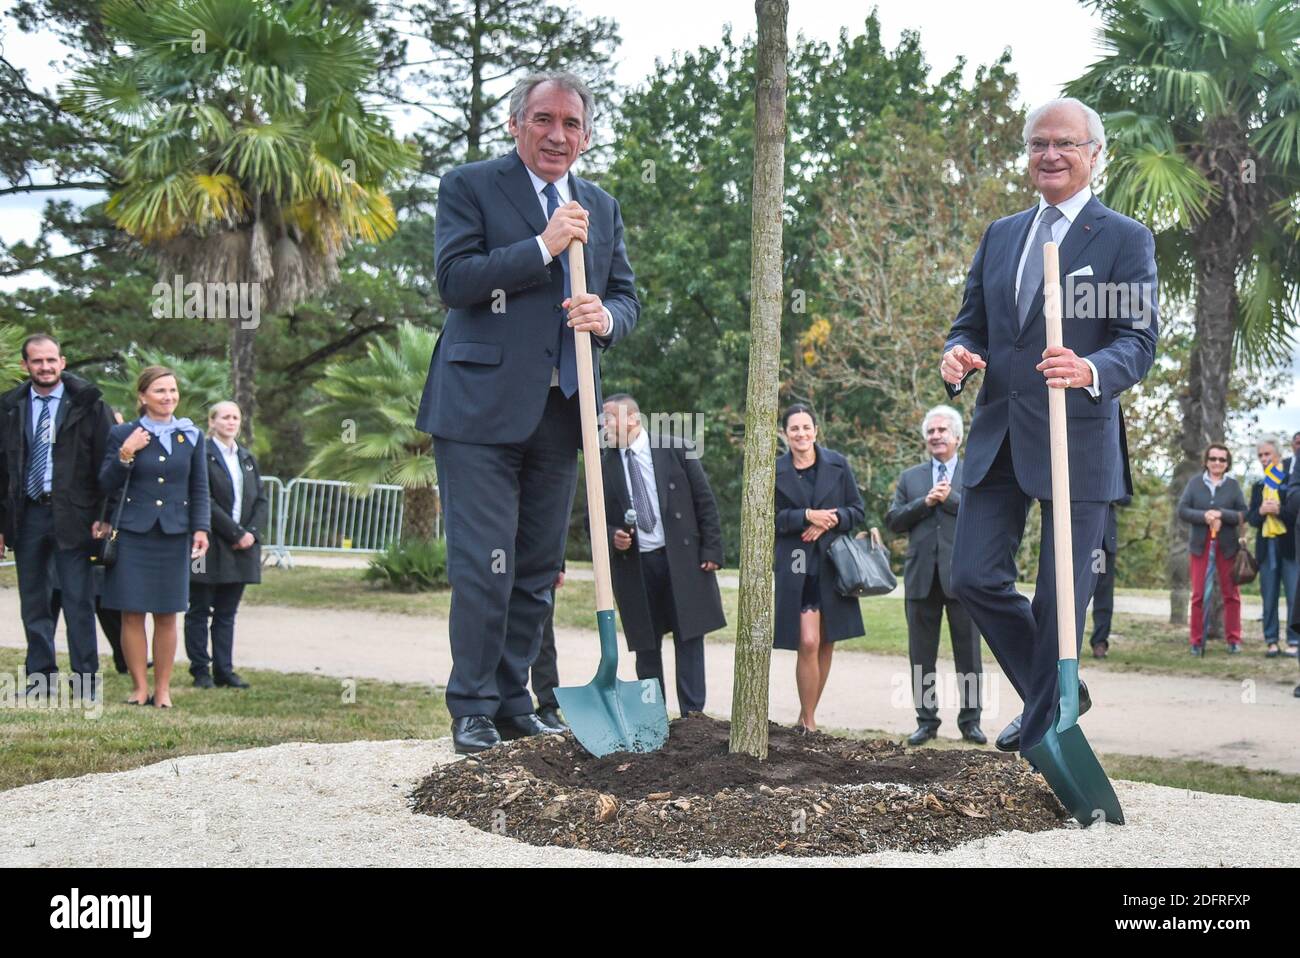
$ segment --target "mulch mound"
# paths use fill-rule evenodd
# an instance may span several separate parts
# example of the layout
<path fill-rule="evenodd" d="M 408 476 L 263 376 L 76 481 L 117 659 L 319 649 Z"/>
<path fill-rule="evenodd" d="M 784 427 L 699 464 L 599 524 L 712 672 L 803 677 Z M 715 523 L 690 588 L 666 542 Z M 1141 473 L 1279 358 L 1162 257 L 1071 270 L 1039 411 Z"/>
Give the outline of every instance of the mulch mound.
<path fill-rule="evenodd" d="M 532 844 L 666 858 L 858 855 L 889 850 L 934 852 L 1009 830 L 1035 832 L 1060 827 L 1068 816 L 1045 783 L 1023 761 L 976 749 L 908 748 L 886 740 L 855 740 L 821 734 L 803 735 L 771 723 L 768 761 L 728 753 L 729 723 L 697 714 L 671 723 L 669 741 L 661 751 L 592 757 L 570 735 L 523 738 L 435 769 L 410 796 L 414 812 L 451 818 Z"/>

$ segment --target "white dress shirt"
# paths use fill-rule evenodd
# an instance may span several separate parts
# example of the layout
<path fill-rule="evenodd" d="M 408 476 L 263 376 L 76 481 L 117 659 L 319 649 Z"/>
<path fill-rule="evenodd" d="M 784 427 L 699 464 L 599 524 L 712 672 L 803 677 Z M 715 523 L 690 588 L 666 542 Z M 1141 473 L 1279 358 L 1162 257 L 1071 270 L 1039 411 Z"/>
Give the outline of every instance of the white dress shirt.
<path fill-rule="evenodd" d="M 219 453 L 232 479 L 232 485 L 234 492 L 231 514 L 235 523 L 239 525 L 242 509 L 242 489 L 243 483 L 242 470 L 238 455 L 238 444 L 232 441 L 228 447 L 220 438 L 214 435 L 211 440 Z"/>
<path fill-rule="evenodd" d="M 548 205 L 547 198 L 541 193 L 548 184 L 524 164 L 531 181 L 545 220 Z M 569 189 L 569 179 L 567 174 L 554 182 L 559 198 L 559 205 L 563 206 L 572 199 Z M 540 234 L 536 238 L 543 257 L 544 265 L 548 265 L 554 260 Z M 612 332 L 613 323 L 612 314 L 607 307 L 603 307 L 606 317 L 605 329 L 598 335 L 603 339 Z M 558 366 L 552 374 L 552 386 L 559 386 Z"/>
<path fill-rule="evenodd" d="M 48 436 L 39 436 L 35 434 L 43 404 L 39 400 L 40 395 L 35 388 L 30 389 L 31 397 L 30 418 L 33 442 L 46 442 L 50 445 L 46 458 L 43 483 L 43 490 L 46 494 L 52 491 L 52 484 L 54 459 L 52 446 L 55 440 L 58 410 L 65 393 L 65 387 L 61 379 L 47 396 L 49 416 Z M 26 476 L 22 480 L 25 488 Z"/>
<path fill-rule="evenodd" d="M 640 468 L 646 491 L 650 499 L 655 518 L 654 528 L 648 533 L 637 525 L 635 538 L 642 553 L 665 547 L 666 541 L 650 446 L 646 432 L 642 428 L 627 449 L 618 449 L 628 491 L 628 497 L 634 508 L 636 502 L 627 465 L 627 453 L 629 449 Z M 645 517 L 638 516 L 639 520 Z"/>
<path fill-rule="evenodd" d="M 1074 221 L 1091 199 L 1093 195 L 1090 186 L 1085 186 L 1082 190 L 1054 207 L 1063 214 L 1051 227 L 1051 241 L 1060 246 Z M 1017 267 L 1015 290 L 1015 300 L 1019 297 L 1021 277 L 1041 219 L 1045 210 L 1051 205 L 1045 199 L 1040 197 L 1039 209 L 1031 226 Z M 1080 357 L 1090 367 L 1092 374 L 1092 384 L 1084 389 L 1095 398 L 1100 395 L 1097 369 L 1093 363 L 1084 357 Z"/>

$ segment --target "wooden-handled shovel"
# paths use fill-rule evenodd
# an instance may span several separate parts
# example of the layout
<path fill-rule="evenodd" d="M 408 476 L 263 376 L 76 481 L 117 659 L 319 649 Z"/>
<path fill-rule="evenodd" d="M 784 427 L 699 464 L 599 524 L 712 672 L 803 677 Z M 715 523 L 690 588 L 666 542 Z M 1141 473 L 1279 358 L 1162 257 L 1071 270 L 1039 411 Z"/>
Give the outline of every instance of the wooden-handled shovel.
<path fill-rule="evenodd" d="M 597 758 L 616 751 L 654 752 L 668 740 L 668 721 L 663 691 L 658 680 L 624 681 L 617 678 L 618 651 L 607 530 L 590 333 L 578 329 L 575 338 L 588 514 L 596 592 L 596 615 L 602 653 L 595 678 L 585 686 L 556 688 L 556 696 L 565 718 L 579 743 Z M 575 239 L 567 249 L 571 298 L 586 292 L 583 244 Z"/>
<path fill-rule="evenodd" d="M 1059 704 L 1056 719 L 1039 742 L 1025 749 L 1024 756 L 1037 767 L 1067 810 L 1085 827 L 1103 817 L 1108 822 L 1121 825 L 1124 821 L 1117 795 L 1079 726 L 1079 689 L 1072 538 L 1066 398 L 1065 390 L 1048 387 L 1058 651 Z M 1048 347 L 1063 345 L 1058 245 L 1049 241 L 1043 247 L 1046 338 Z"/>

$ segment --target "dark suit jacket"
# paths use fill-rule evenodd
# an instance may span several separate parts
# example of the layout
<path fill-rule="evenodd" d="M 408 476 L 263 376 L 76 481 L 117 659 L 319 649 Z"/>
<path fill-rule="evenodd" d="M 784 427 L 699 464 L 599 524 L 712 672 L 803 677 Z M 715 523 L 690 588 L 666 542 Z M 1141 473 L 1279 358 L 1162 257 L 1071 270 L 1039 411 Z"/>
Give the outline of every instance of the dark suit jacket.
<path fill-rule="evenodd" d="M 1095 401 L 1081 387 L 1066 390 L 1072 500 L 1111 502 L 1132 491 L 1119 395 L 1145 377 L 1154 359 L 1158 330 L 1154 241 L 1149 228 L 1109 209 L 1093 196 L 1072 224 L 1060 247 L 1060 270 L 1063 295 L 1063 343 L 1096 366 L 1102 396 Z M 965 448 L 965 487 L 979 485 L 1009 431 L 1016 478 L 1025 494 L 1041 500 L 1051 500 L 1047 385 L 1037 366 L 1046 347 L 1042 286 L 1034 293 L 1036 306 L 1020 329 L 1015 300 L 1015 281 L 1021 255 L 1038 206 L 994 222 L 985 233 L 968 274 L 963 301 L 944 348 L 962 345 L 987 361 Z M 1124 284 L 1141 298 L 1125 304 L 1103 284 Z M 1093 275 L 1072 279 L 1073 297 L 1067 284 L 1068 274 L 1089 266 Z M 944 382 L 951 397 L 961 390 Z M 1090 304 L 1093 318 L 1083 318 Z"/>
<path fill-rule="evenodd" d="M 818 570 L 822 619 L 826 640 L 833 641 L 866 634 L 858 598 L 841 596 L 835 589 L 835 577 L 827 552 L 832 541 L 841 534 L 849 534 L 864 521 L 865 507 L 850 466 L 845 456 L 817 445 L 817 480 L 811 496 L 794 469 L 792 454 L 788 452 L 777 458 L 775 478 L 775 591 L 774 646 L 783 649 L 798 649 L 801 600 L 806 572 L 797 570 Z M 810 544 L 802 541 L 801 534 L 807 525 L 805 512 L 809 509 L 835 508 L 840 516 L 837 526 Z"/>
<path fill-rule="evenodd" d="M 924 500 L 933 485 L 932 459 L 906 470 L 899 477 L 892 505 L 886 517 L 886 525 L 894 534 L 908 534 L 904 573 L 905 598 L 923 600 L 930 595 L 936 568 L 944 595 L 951 598 L 950 575 L 953 541 L 960 502 L 961 476 L 964 463 L 960 456 L 950 478 L 952 487 L 946 500 L 936 506 L 928 506 Z"/>
<path fill-rule="evenodd" d="M 245 583 L 252 584 L 261 582 L 261 547 L 269 506 L 269 502 L 255 457 L 246 447 L 239 445 L 237 451 L 240 472 L 241 494 L 240 517 L 233 517 L 234 490 L 230 474 L 215 442 L 208 440 L 205 446 L 211 504 L 212 537 L 201 573 L 192 571 L 192 581 L 213 584 Z M 248 549 L 236 550 L 231 547 L 247 532 L 253 533 L 257 542 Z"/>
<path fill-rule="evenodd" d="M 1208 527 L 1204 518 L 1204 512 L 1212 508 L 1219 509 L 1222 514 L 1222 525 L 1217 539 L 1218 543 L 1217 549 L 1226 557 L 1230 558 L 1236 555 L 1247 506 L 1239 484 L 1230 476 L 1226 476 L 1213 496 L 1203 480 L 1202 473 L 1198 472 L 1189 479 L 1178 505 L 1179 518 L 1191 525 L 1189 551 L 1194 555 L 1200 555 L 1204 553 L 1208 536 Z"/>
<path fill-rule="evenodd" d="M 105 455 L 99 474 L 100 487 L 109 497 L 111 508 L 125 487 L 126 500 L 118 528 L 137 533 L 147 533 L 157 523 L 167 535 L 211 530 L 211 513 L 204 436 L 200 431 L 196 440 L 173 433 L 171 454 L 167 452 L 156 437 L 151 436 L 148 445 L 138 451 L 130 467 L 120 463 L 119 452 L 124 441 L 139 425 L 139 419 L 114 426 L 110 432 Z"/>
<path fill-rule="evenodd" d="M 453 168 L 439 183 L 436 220 L 436 268 L 438 291 L 449 310 L 436 346 L 416 420 L 417 428 L 441 438 L 484 444 L 521 442 L 534 433 L 546 407 L 563 318 L 563 274 L 558 257 L 546 266 L 536 237 L 546 229 L 545 217 L 522 159 L 513 150 L 508 156 Z M 613 316 L 612 334 L 603 342 L 593 337 L 593 358 L 599 403 L 599 351 L 628 334 L 638 319 L 639 305 L 624 245 L 622 220 L 617 202 L 592 182 L 570 174 L 570 195 L 590 213 L 589 238 L 585 250 L 587 290 L 600 297 Z"/>
<path fill-rule="evenodd" d="M 1295 517 L 1287 508 L 1286 497 L 1290 485 L 1291 459 L 1287 458 L 1283 460 L 1283 468 L 1288 474 L 1288 484 L 1278 491 L 1282 506 L 1278 516 L 1283 521 L 1287 532 L 1279 538 L 1281 557 L 1286 560 L 1294 559 L 1295 555 L 1294 531 Z M 1265 540 L 1262 534 L 1262 527 L 1266 516 L 1260 511 L 1263 501 L 1264 480 L 1253 482 L 1246 521 L 1258 531 L 1255 540 L 1255 556 L 1258 561 L 1263 561 L 1263 547 Z"/>
<path fill-rule="evenodd" d="M 105 498 L 96 481 L 113 418 L 97 387 L 78 377 L 65 373 L 62 378 L 66 391 L 55 416 L 51 500 L 56 541 L 61 549 L 88 548 L 92 542 L 91 527 L 100 517 Z M 27 502 L 26 481 L 34 425 L 30 420 L 30 380 L 0 396 L 0 531 L 9 547 L 18 546 L 17 535 Z"/>
<path fill-rule="evenodd" d="M 722 531 L 716 501 L 699 459 L 690 456 L 680 443 L 668 448 L 652 442 L 651 454 L 658 501 L 656 505 L 663 527 L 674 604 L 682 638 L 691 638 L 724 628 L 726 624 L 716 573 L 700 570 L 701 562 L 723 563 Z M 602 452 L 602 472 L 611 560 L 612 583 L 628 648 L 632 651 L 655 650 L 659 637 L 653 634 L 649 602 L 642 578 L 640 552 L 634 537 L 633 546 L 624 552 L 613 548 L 613 534 L 624 526 L 623 517 L 631 506 L 621 449 L 610 447 Z"/>

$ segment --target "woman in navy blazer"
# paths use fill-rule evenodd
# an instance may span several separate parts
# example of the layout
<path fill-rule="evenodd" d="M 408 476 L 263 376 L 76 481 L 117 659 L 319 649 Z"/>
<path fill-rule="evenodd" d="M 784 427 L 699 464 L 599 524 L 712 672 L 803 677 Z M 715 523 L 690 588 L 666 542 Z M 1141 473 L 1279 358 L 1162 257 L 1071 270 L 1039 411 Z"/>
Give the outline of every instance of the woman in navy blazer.
<path fill-rule="evenodd" d="M 122 611 L 122 646 L 134 687 L 126 703 L 171 708 L 170 680 L 177 646 L 177 613 L 187 610 L 191 561 L 207 553 L 210 524 L 208 473 L 203 435 L 190 420 L 173 416 L 180 397 L 175 374 L 165 367 L 151 366 L 142 371 L 137 382 L 140 419 L 113 427 L 98 480 L 115 505 L 119 495 L 126 496 L 117 530 L 117 561 L 107 572 L 101 604 Z M 148 695 L 145 615 L 154 615 L 154 652 L 155 688 L 152 696 Z"/>
<path fill-rule="evenodd" d="M 781 424 L 790 451 L 777 459 L 775 486 L 776 531 L 775 552 L 776 603 L 774 627 L 774 647 L 797 651 L 796 682 L 801 706 L 797 729 L 816 730 L 814 714 L 828 678 L 835 641 L 866 634 L 858 599 L 838 594 L 828 554 L 830 543 L 841 534 L 849 533 L 865 518 L 865 508 L 851 468 L 843 456 L 816 443 L 817 427 L 811 408 L 798 403 L 785 411 Z"/>

